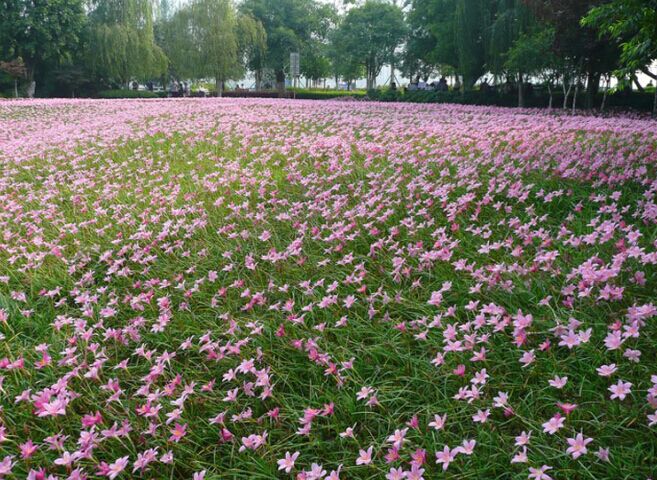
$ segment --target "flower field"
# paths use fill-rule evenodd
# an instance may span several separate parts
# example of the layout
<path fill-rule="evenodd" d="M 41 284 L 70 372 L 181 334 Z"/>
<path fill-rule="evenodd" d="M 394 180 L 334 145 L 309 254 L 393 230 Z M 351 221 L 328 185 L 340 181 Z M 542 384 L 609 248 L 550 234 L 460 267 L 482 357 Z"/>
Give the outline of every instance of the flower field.
<path fill-rule="evenodd" d="M 600 118 L 467 106 L 261 100 L 182 99 L 109 101 L 56 100 L 0 103 L 0 478 L 59 479 L 421 479 L 648 479 L 657 474 L 657 122 L 633 117 Z"/>

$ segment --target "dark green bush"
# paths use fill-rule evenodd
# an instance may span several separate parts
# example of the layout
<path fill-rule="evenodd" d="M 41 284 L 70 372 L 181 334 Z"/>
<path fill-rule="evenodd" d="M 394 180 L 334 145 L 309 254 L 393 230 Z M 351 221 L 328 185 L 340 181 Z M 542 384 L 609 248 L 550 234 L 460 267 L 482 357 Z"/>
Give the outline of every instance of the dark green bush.
<path fill-rule="evenodd" d="M 518 103 L 517 93 L 510 93 L 471 91 L 461 92 L 450 91 L 446 92 L 426 91 L 422 90 L 410 91 L 382 89 L 368 91 L 368 98 L 372 100 L 387 102 L 438 103 L 511 107 L 516 107 Z M 607 96 L 606 108 L 645 111 L 651 111 L 653 103 L 653 94 L 649 92 L 644 93 L 636 92 L 617 92 Z M 544 91 L 538 90 L 533 92 L 528 92 L 525 96 L 525 106 L 531 108 L 547 108 L 549 104 L 549 94 Z M 599 93 L 589 97 L 583 92 L 579 92 L 577 99 L 577 108 L 584 109 L 588 108 L 599 109 L 602 102 L 603 94 Z M 557 92 L 553 97 L 553 108 L 559 108 L 563 106 L 563 94 Z M 572 93 L 568 99 L 569 109 L 572 105 Z"/>
<path fill-rule="evenodd" d="M 104 99 L 126 99 L 149 98 L 161 98 L 166 97 L 166 92 L 156 92 L 146 91 L 132 90 L 122 89 L 120 90 L 106 90 L 98 92 L 98 97 Z"/>
<path fill-rule="evenodd" d="M 367 95 L 363 92 L 357 91 L 333 90 L 298 90 L 296 93 L 296 98 L 299 99 L 320 100 L 325 99 L 331 99 L 344 97 L 363 98 Z"/>

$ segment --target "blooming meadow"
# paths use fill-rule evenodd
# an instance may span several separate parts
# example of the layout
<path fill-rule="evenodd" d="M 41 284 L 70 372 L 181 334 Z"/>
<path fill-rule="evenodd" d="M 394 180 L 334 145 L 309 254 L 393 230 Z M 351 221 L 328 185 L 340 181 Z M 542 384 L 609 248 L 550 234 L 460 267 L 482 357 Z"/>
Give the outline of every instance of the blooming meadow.
<path fill-rule="evenodd" d="M 60 101 L 0 102 L 0 478 L 58 479 L 111 478 L 185 478 L 408 479 L 645 479 L 657 474 L 657 126 L 647 119 L 548 115 L 529 111 L 463 106 L 257 100 L 185 99 L 154 101 Z"/>

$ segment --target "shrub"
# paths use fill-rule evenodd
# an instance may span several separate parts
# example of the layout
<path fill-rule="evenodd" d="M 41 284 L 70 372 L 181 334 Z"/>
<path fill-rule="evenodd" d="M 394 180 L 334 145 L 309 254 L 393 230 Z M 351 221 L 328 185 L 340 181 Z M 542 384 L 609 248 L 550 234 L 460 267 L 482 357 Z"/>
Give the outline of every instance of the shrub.
<path fill-rule="evenodd" d="M 126 99 L 149 98 L 161 98 L 166 97 L 166 92 L 156 92 L 135 90 L 121 89 L 115 90 L 106 90 L 98 92 L 98 97 L 104 99 Z"/>

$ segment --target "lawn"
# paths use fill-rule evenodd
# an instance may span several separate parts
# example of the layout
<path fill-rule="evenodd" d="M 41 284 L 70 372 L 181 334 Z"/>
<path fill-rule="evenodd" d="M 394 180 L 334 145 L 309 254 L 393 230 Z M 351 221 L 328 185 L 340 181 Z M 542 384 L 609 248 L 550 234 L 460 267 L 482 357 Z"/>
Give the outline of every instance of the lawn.
<path fill-rule="evenodd" d="M 630 116 L 603 118 L 497 108 L 360 102 L 222 99 L 173 99 L 169 100 L 49 100 L 0 103 L 0 478 L 61 479 L 423 479 L 646 480 L 657 472 L 657 122 Z"/>

